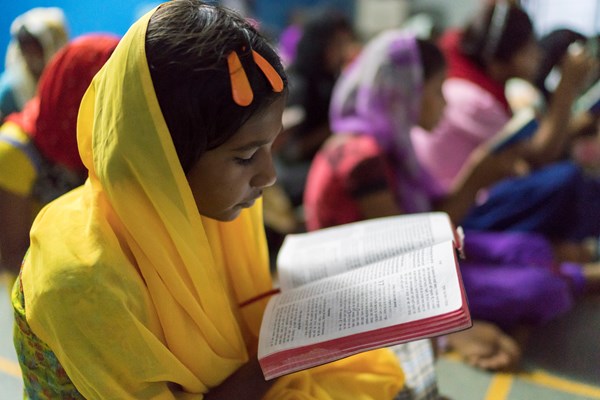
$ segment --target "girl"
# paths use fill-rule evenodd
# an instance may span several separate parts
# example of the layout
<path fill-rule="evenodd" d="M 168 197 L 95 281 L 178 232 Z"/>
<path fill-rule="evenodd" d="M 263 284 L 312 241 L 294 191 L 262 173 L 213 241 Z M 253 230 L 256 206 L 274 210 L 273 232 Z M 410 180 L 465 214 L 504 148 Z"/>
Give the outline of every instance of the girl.
<path fill-rule="evenodd" d="M 272 291 L 263 226 L 260 195 L 275 179 L 270 147 L 281 129 L 287 83 L 278 55 L 249 23 L 230 11 L 195 0 L 173 0 L 148 13 L 131 27 L 83 97 L 78 122 L 78 145 L 90 177 L 83 186 L 55 200 L 38 215 L 32 229 L 32 243 L 12 295 L 16 318 L 15 341 L 29 398 L 151 399 L 348 399 L 391 399 L 403 384 L 403 373 L 389 349 L 371 352 L 265 383 L 256 358 L 257 335 L 268 291 Z"/>
<path fill-rule="evenodd" d="M 302 32 L 296 48 L 296 57 L 287 71 L 290 82 L 290 93 L 286 106 L 297 108 L 301 113 L 302 119 L 297 126 L 291 127 L 275 159 L 280 184 L 285 191 L 294 207 L 301 205 L 306 178 L 311 161 L 315 153 L 330 134 L 328 113 L 333 87 L 342 69 L 351 58 L 354 45 L 356 41 L 351 22 L 347 17 L 338 10 L 325 8 L 315 10 L 309 14 L 302 27 Z"/>

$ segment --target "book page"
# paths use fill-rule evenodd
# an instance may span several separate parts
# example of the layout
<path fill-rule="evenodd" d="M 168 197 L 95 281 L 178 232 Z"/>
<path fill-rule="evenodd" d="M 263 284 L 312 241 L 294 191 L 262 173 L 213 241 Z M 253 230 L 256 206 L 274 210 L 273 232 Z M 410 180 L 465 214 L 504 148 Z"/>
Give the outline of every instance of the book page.
<path fill-rule="evenodd" d="M 598 112 L 600 107 L 600 80 L 598 80 L 579 97 L 576 101 L 573 106 L 573 110 L 575 113 L 588 111 L 593 112 Z"/>
<path fill-rule="evenodd" d="M 287 236 L 282 246 L 277 259 L 278 277 L 282 291 L 317 280 L 416 249 L 454 239 L 454 231 L 446 213 L 429 213 L 413 214 L 368 220 L 324 229 L 312 232 Z"/>
<path fill-rule="evenodd" d="M 260 333 L 259 358 L 281 351 L 394 325 L 407 323 L 456 311 L 464 305 L 453 242 L 448 241 L 390 258 L 284 292 L 271 298 L 264 315 Z"/>
<path fill-rule="evenodd" d="M 527 108 L 516 113 L 494 137 L 490 141 L 491 152 L 498 153 L 509 147 L 526 140 L 530 139 L 537 132 L 539 125 L 533 108 Z"/>

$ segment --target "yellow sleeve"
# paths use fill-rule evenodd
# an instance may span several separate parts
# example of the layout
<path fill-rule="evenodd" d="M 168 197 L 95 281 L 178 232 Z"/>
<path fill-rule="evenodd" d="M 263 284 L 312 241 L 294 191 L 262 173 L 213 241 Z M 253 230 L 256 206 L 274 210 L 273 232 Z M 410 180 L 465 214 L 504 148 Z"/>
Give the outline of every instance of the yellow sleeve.
<path fill-rule="evenodd" d="M 33 185 L 37 177 L 37 173 L 34 164 L 20 145 L 25 145 L 29 143 L 29 137 L 22 131 L 18 125 L 10 122 L 6 122 L 0 128 L 0 189 L 22 196 L 28 197 L 31 194 Z"/>

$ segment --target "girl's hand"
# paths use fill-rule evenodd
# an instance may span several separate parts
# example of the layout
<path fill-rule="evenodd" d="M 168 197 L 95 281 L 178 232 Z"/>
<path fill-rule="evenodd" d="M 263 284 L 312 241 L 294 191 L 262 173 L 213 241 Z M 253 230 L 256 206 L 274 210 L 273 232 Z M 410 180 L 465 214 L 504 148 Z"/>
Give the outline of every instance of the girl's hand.
<path fill-rule="evenodd" d="M 583 46 L 578 43 L 573 43 L 563 58 L 561 65 L 561 82 L 576 92 L 579 93 L 589 81 L 598 68 L 598 63 L 594 58 Z"/>
<path fill-rule="evenodd" d="M 453 222 L 459 224 L 475 202 L 478 192 L 505 178 L 523 175 L 529 172 L 529 167 L 525 159 L 528 149 L 528 143 L 519 143 L 504 150 L 496 153 L 491 151 L 491 144 L 486 143 L 472 152 L 468 160 L 447 196 L 436 203 L 436 209 L 447 212 Z"/>
<path fill-rule="evenodd" d="M 492 152 L 489 146 L 483 145 L 476 149 L 472 154 L 469 160 L 472 170 L 472 176 L 474 184 L 477 189 L 481 189 L 489 186 L 503 179 L 516 176 L 522 176 L 527 174 L 530 170 L 529 164 L 527 163 L 526 158 L 529 148 L 528 143 L 520 143 L 496 153 Z"/>
<path fill-rule="evenodd" d="M 238 399 L 259 400 L 264 396 L 275 380 L 265 381 L 264 377 L 256 356 L 253 356 L 246 364 L 241 367 L 233 374 L 229 377 L 220 385 L 212 389 L 208 393 L 204 395 L 204 399 L 208 400 L 229 399 Z"/>

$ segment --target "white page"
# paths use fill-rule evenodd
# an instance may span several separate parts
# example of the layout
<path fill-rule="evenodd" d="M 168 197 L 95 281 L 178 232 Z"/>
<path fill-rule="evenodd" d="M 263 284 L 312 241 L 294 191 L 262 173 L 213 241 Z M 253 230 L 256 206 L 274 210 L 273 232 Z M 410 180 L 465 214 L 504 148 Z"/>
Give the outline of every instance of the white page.
<path fill-rule="evenodd" d="M 454 246 L 452 242 L 445 242 L 429 247 L 403 254 L 284 292 L 271 298 L 263 318 L 259 344 L 259 358 L 284 350 L 317 343 L 336 338 L 452 312 L 462 307 L 462 297 L 457 271 Z"/>
<path fill-rule="evenodd" d="M 574 104 L 573 107 L 574 112 L 581 112 L 590 111 L 599 100 L 600 102 L 600 79 L 591 86 L 591 87 L 587 89 L 585 93 L 578 98 Z"/>
<path fill-rule="evenodd" d="M 282 291 L 333 275 L 399 254 L 445 241 L 454 240 L 454 234 L 448 215 L 441 212 L 435 212 L 374 219 L 324 229 L 312 232 L 287 236 L 281 248 L 277 261 L 278 277 Z"/>

